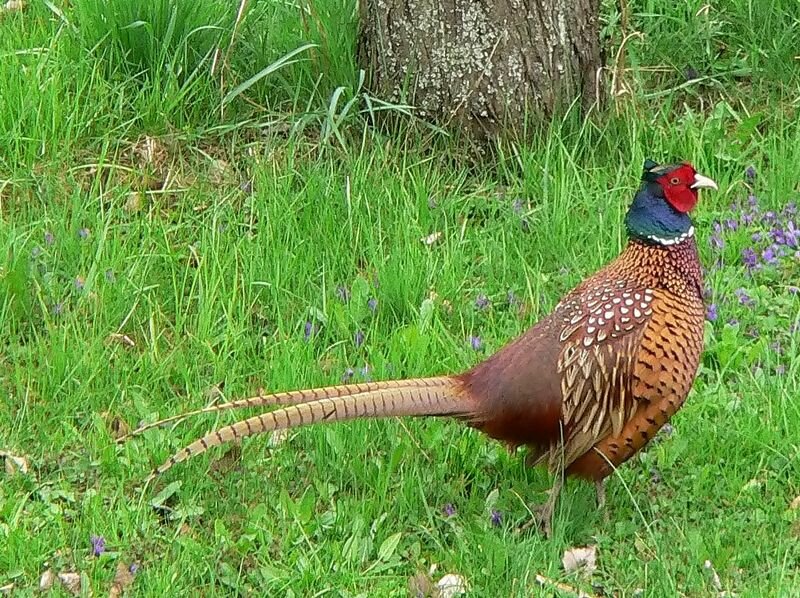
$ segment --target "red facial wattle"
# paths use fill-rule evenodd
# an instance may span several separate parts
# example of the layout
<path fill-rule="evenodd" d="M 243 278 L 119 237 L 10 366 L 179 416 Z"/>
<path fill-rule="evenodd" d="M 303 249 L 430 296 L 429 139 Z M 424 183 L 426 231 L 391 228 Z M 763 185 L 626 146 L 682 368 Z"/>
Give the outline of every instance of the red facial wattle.
<path fill-rule="evenodd" d="M 698 200 L 698 190 L 691 188 L 695 181 L 695 177 L 696 171 L 691 165 L 685 164 L 663 175 L 657 180 L 661 185 L 664 191 L 664 195 L 669 204 L 678 211 L 682 213 L 688 213 L 694 208 Z"/>

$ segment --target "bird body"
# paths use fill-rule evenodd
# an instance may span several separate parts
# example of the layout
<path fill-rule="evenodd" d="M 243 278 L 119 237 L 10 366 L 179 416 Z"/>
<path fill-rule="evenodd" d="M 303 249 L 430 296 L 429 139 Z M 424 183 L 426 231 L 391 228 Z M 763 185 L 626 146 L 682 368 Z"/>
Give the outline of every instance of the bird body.
<path fill-rule="evenodd" d="M 214 431 L 178 452 L 152 473 L 157 476 L 176 464 L 217 445 L 263 432 L 318 423 L 369 417 L 414 416 L 452 416 L 512 447 L 527 446 L 531 463 L 544 463 L 560 480 L 561 473 L 599 482 L 643 447 L 683 404 L 696 375 L 703 344 L 704 308 L 702 294 L 702 274 L 689 211 L 696 205 L 698 187 L 717 187 L 713 181 L 699 174 L 688 164 L 661 166 L 647 160 L 642 182 L 625 220 L 630 242 L 615 260 L 570 291 L 546 317 L 484 361 L 460 375 L 366 383 L 263 395 L 199 410 L 142 427 L 133 433 L 188 415 L 244 407 L 284 405 L 282 409 L 263 413 Z M 546 531 L 560 484 L 558 480 L 543 516 Z"/>

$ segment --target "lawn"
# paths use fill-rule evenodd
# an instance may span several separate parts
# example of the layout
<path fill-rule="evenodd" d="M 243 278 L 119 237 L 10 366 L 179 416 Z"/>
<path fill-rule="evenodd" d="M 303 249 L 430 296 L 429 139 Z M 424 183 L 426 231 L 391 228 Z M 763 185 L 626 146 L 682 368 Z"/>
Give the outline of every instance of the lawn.
<path fill-rule="evenodd" d="M 0 446 L 0 587 L 14 595 L 33 595 L 48 570 L 99 595 L 123 589 L 132 595 L 406 596 L 412 576 L 459 574 L 477 596 L 537 596 L 537 575 L 598 596 L 800 595 L 800 68 L 800 4 L 790 0 L 761 4 L 739 0 L 710 3 L 638 0 L 622 19 L 614 2 L 603 4 L 603 36 L 609 58 L 632 31 L 617 73 L 628 92 L 609 101 L 605 112 L 583 122 L 573 113 L 548 125 L 524 144 L 499 142 L 481 160 L 465 142 L 404 120 L 392 134 L 372 127 L 354 61 L 355 5 L 343 0 L 321 0 L 316 6 L 253 1 L 224 64 L 211 75 L 211 55 L 220 35 L 225 49 L 237 7 L 206 0 L 172 20 L 155 13 L 151 30 L 172 32 L 171 44 L 154 44 L 144 26 L 106 33 L 100 14 L 125 26 L 136 19 L 97 0 L 32 2 L 23 9 L 0 12 Z M 150 469 L 199 435 L 244 413 L 197 417 L 118 445 L 114 437 L 137 424 L 254 392 L 461 371 L 493 352 L 549 311 L 566 291 L 618 253 L 625 242 L 622 220 L 646 159 L 688 159 L 721 188 L 703 195 L 694 216 L 707 282 L 706 350 L 693 392 L 668 431 L 608 480 L 608 521 L 596 512 L 592 487 L 570 481 L 558 505 L 552 538 L 517 531 L 552 480 L 475 431 L 449 420 L 370 421 L 304 428 L 282 437 L 256 437 L 179 465 L 148 488 L 142 483 Z M 590 575 L 563 571 L 564 551 L 595 545 L 598 568 Z M 315 44 L 237 95 L 234 87 L 308 42 Z M 190 47 L 179 41 L 203 24 L 219 24 Z"/>

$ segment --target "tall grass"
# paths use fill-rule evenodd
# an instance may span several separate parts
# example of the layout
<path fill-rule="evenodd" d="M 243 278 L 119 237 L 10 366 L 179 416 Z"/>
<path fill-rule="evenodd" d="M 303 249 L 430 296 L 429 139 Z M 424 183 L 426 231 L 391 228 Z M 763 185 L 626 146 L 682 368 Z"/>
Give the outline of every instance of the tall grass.
<path fill-rule="evenodd" d="M 112 3 L 37 3 L 0 21 L 0 449 L 28 461 L 29 474 L 0 473 L 0 587 L 33 594 L 46 570 L 81 573 L 84 593 L 106 594 L 118 572 L 138 564 L 129 589 L 135 594 L 407 595 L 409 578 L 421 572 L 462 574 L 477 595 L 527 596 L 538 591 L 537 573 L 598 595 L 718 595 L 703 563 L 711 561 L 725 590 L 744 595 L 794 595 L 800 582 L 800 510 L 791 506 L 800 492 L 799 326 L 798 263 L 791 252 L 767 263 L 760 251 L 790 216 L 800 173 L 800 126 L 797 119 L 800 64 L 791 53 L 799 17 L 796 3 L 778 0 L 764 13 L 759 2 L 629 2 L 625 20 L 611 1 L 603 5 L 607 55 L 614 58 L 626 33 L 624 61 L 609 63 L 630 93 L 587 121 L 569 113 L 536 130 L 525 143 L 501 142 L 480 160 L 453 135 L 402 125 L 390 133 L 372 128 L 355 59 L 355 4 L 334 0 L 302 4 L 252 0 L 234 37 L 235 6 L 210 3 L 148 4 L 149 16 Z M 694 216 L 715 319 L 707 323 L 707 350 L 693 393 L 673 422 L 674 429 L 613 476 L 609 484 L 610 521 L 596 514 L 590 488 L 570 483 L 561 499 L 552 540 L 514 532 L 549 485 L 549 477 L 479 435 L 446 421 L 365 422 L 297 431 L 272 447 L 261 438 L 188 462 L 150 489 L 139 484 L 152 465 L 225 418 L 192 420 L 118 447 L 112 439 L 124 427 L 265 387 L 275 390 L 355 380 L 460 371 L 485 357 L 550 310 L 564 292 L 617 253 L 625 239 L 621 221 L 645 157 L 689 160 L 720 184 L 719 193 L 703 195 Z M 560 562 L 565 549 L 582 544 L 598 545 L 598 570 L 589 580 L 565 574 Z M 761 268 L 751 271 L 742 263 L 742 251 L 757 247 Z M 209 51 L 218 45 L 230 60 L 212 73 Z M 107 551 L 95 557 L 90 536 L 104 536 Z"/>

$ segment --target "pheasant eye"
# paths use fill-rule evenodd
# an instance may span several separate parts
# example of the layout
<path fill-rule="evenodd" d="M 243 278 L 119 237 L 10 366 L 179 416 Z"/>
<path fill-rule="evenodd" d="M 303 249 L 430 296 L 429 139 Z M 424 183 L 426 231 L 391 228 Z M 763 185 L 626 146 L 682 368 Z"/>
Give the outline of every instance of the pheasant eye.
<path fill-rule="evenodd" d="M 676 185 L 679 184 L 680 180 L 678 177 L 675 177 L 671 178 L 670 182 L 672 185 Z"/>

